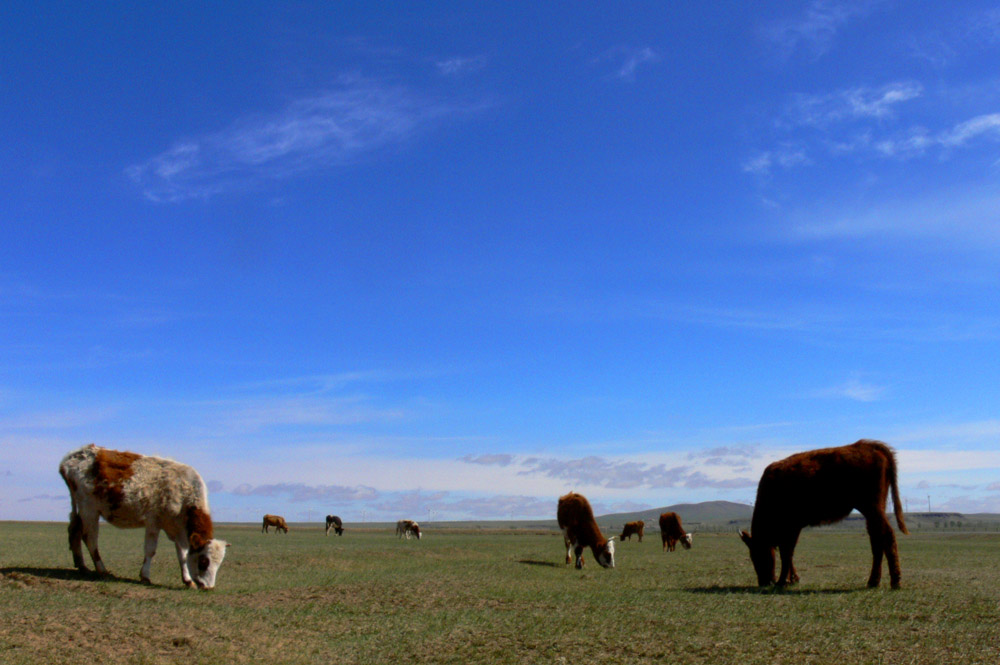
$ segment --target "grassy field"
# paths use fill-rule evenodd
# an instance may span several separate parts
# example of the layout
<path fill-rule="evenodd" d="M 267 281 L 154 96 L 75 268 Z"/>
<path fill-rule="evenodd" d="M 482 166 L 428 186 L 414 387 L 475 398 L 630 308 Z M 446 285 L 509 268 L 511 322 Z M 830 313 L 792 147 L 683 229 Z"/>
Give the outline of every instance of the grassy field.
<path fill-rule="evenodd" d="M 803 581 L 790 590 L 757 589 L 745 547 L 734 534 L 697 534 L 693 550 L 661 553 L 657 533 L 618 547 L 616 570 L 600 569 L 591 559 L 582 573 L 563 564 L 562 538 L 553 534 L 456 533 L 428 532 L 423 541 L 398 541 L 390 531 L 349 530 L 344 537 L 324 537 L 322 528 L 294 528 L 289 535 L 260 535 L 258 527 L 220 526 L 217 534 L 233 543 L 213 593 L 183 589 L 172 544 L 162 535 L 151 587 L 138 584 L 143 532 L 102 527 L 101 552 L 115 578 L 97 579 L 72 571 L 64 524 L 0 523 L 0 663 L 53 663 L 507 663 L 812 663 L 961 664 L 1000 663 L 1000 535 L 900 535 L 903 590 L 875 589 L 864 589 L 871 558 L 865 535 L 811 530 L 803 535 L 795 560 Z"/>

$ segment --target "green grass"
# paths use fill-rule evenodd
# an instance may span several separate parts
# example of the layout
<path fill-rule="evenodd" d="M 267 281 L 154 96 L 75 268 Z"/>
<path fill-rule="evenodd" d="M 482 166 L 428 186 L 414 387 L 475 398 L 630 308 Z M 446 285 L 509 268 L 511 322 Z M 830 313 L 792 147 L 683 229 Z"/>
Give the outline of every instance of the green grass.
<path fill-rule="evenodd" d="M 324 537 L 322 528 L 293 528 L 288 535 L 263 535 L 254 527 L 220 526 L 217 534 L 233 543 L 213 593 L 182 589 L 172 543 L 162 535 L 151 587 L 138 584 L 143 532 L 102 526 L 101 551 L 114 578 L 101 580 L 72 571 L 64 525 L 0 522 L 0 662 L 5 663 L 473 663 L 669 662 L 674 663 L 888 663 L 1000 663 L 1000 535 L 899 535 L 904 589 L 874 589 L 864 589 L 870 560 L 867 537 L 856 533 L 809 531 L 802 536 L 795 560 L 803 582 L 790 590 L 757 590 L 746 550 L 735 534 L 698 534 L 693 550 L 662 554 L 656 534 L 618 547 L 616 570 L 600 569 L 589 556 L 583 573 L 563 564 L 562 538 L 553 534 L 453 533 L 428 532 L 423 541 L 400 541 L 389 531 L 349 530 L 344 537 Z"/>

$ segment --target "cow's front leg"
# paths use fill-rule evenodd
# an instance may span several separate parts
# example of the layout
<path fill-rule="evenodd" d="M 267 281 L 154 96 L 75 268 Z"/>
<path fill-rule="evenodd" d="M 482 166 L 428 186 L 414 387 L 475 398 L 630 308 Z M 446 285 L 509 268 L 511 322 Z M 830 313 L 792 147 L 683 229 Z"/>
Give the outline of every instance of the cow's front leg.
<path fill-rule="evenodd" d="M 160 528 L 155 525 L 147 525 L 145 534 L 144 557 L 144 561 L 140 571 L 140 581 L 145 584 L 151 584 L 150 573 L 151 575 L 151 562 L 156 552 Z"/>
<path fill-rule="evenodd" d="M 781 564 L 781 568 L 777 584 L 780 586 L 793 584 L 799 581 L 799 577 L 793 563 L 794 552 L 797 542 L 799 536 L 799 532 L 794 532 L 778 545 Z"/>
<path fill-rule="evenodd" d="M 186 535 L 181 534 L 175 542 L 175 546 L 181 570 L 182 582 L 189 588 L 195 588 L 195 584 L 189 572 L 187 564 L 187 557 L 189 549 L 189 544 Z"/>

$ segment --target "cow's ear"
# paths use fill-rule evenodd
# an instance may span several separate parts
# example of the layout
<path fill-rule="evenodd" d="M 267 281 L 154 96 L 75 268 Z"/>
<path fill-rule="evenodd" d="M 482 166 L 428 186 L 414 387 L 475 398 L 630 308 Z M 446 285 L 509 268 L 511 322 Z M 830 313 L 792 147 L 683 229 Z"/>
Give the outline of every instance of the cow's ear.
<path fill-rule="evenodd" d="M 745 531 L 741 531 L 740 536 L 743 542 L 749 547 L 751 547 L 751 541 L 752 543 L 751 535 Z"/>

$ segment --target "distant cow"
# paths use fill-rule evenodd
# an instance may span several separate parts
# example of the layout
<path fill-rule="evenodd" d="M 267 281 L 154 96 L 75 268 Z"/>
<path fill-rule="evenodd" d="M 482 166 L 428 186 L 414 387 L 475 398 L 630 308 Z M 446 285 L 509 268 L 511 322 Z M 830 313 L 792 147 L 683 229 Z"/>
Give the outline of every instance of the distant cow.
<path fill-rule="evenodd" d="M 281 516 L 268 514 L 263 515 L 262 528 L 262 533 L 269 533 L 269 528 L 274 527 L 277 533 L 283 532 L 287 535 L 288 529 L 285 519 Z"/>
<path fill-rule="evenodd" d="M 641 520 L 637 521 L 629 522 L 624 525 L 622 533 L 619 537 L 619 541 L 630 540 L 632 535 L 634 534 L 638 536 L 638 540 L 641 544 L 644 533 L 644 521 Z"/>
<path fill-rule="evenodd" d="M 662 549 L 674 552 L 678 540 L 685 549 L 690 549 L 692 545 L 692 534 L 686 533 L 683 529 L 680 518 L 675 512 L 665 512 L 660 515 L 659 520 L 659 524 L 663 546 Z"/>
<path fill-rule="evenodd" d="M 398 537 L 405 537 L 405 539 L 409 539 L 411 535 L 415 535 L 418 540 L 422 537 L 420 528 L 417 522 L 410 520 L 398 520 L 396 528 L 396 533 Z"/>
<path fill-rule="evenodd" d="M 213 589 L 218 570 L 224 558 L 228 544 L 213 537 L 213 525 L 209 512 L 207 489 L 200 475 L 191 467 L 171 460 L 108 449 L 91 444 L 65 455 L 59 466 L 59 471 L 69 490 L 71 499 L 69 542 L 75 566 L 82 571 L 86 571 L 80 542 L 85 542 L 97 572 L 103 575 L 108 574 L 98 550 L 99 517 L 118 528 L 145 528 L 145 559 L 140 571 L 140 581 L 150 583 L 151 562 L 156 550 L 160 529 L 175 543 L 183 583 L 190 588 Z"/>
<path fill-rule="evenodd" d="M 575 568 L 580 569 L 584 566 L 583 551 L 584 547 L 590 547 L 596 560 L 602 567 L 614 568 L 614 537 L 605 540 L 594 518 L 592 509 L 585 496 L 571 492 L 559 498 L 557 512 L 558 524 L 564 535 L 564 543 L 567 548 L 566 563 L 570 563 L 571 559 L 575 557 Z"/>
<path fill-rule="evenodd" d="M 838 522 L 848 516 L 856 508 L 866 519 L 873 558 L 868 587 L 876 587 L 880 584 L 883 554 L 887 556 L 892 589 L 900 585 L 900 571 L 897 546 L 893 530 L 885 514 L 887 495 L 891 491 L 897 523 L 901 532 L 907 533 L 897 486 L 897 467 L 893 450 L 881 441 L 861 440 L 851 445 L 803 452 L 773 463 L 766 468 L 759 483 L 751 526 L 752 536 L 744 531 L 739 534 L 748 547 L 759 585 L 764 586 L 774 583 L 775 547 L 780 551 L 781 569 L 777 585 L 791 584 L 799 580 L 793 561 L 793 553 L 802 527 Z"/>
<path fill-rule="evenodd" d="M 342 535 L 344 531 L 341 518 L 339 516 L 331 515 L 327 515 L 326 518 L 325 535 L 328 535 L 332 527 L 338 536 Z"/>

